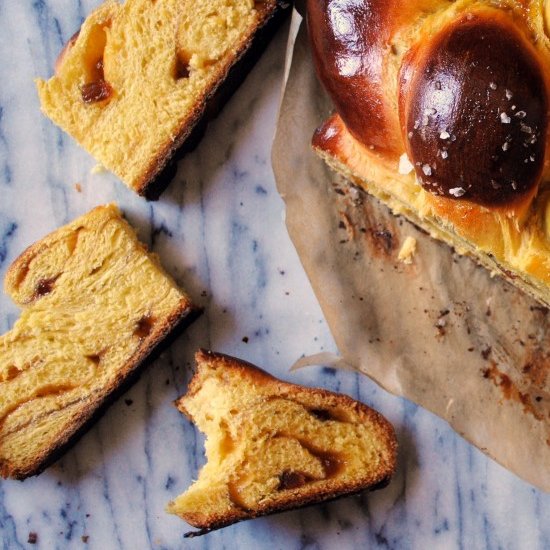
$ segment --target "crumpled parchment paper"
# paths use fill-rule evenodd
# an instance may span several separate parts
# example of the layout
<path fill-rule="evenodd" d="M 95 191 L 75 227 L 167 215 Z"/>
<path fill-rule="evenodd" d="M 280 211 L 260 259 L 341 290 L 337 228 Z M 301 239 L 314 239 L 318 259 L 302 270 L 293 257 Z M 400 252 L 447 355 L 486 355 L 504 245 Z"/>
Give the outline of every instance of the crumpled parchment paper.
<path fill-rule="evenodd" d="M 344 363 L 367 375 L 389 391 L 408 398 L 445 419 L 460 434 L 517 475 L 545 491 L 550 491 L 550 317 L 548 310 L 506 282 L 492 275 L 469 258 L 460 257 L 449 247 L 434 240 L 402 218 L 393 216 L 386 207 L 332 173 L 309 147 L 313 131 L 333 109 L 316 78 L 310 56 L 305 22 L 293 40 L 301 18 L 295 11 L 288 50 L 288 76 L 282 100 L 272 158 L 278 189 L 286 204 L 287 228 L 321 305 Z M 407 236 L 416 240 L 416 251 L 409 265 L 397 258 Z"/>

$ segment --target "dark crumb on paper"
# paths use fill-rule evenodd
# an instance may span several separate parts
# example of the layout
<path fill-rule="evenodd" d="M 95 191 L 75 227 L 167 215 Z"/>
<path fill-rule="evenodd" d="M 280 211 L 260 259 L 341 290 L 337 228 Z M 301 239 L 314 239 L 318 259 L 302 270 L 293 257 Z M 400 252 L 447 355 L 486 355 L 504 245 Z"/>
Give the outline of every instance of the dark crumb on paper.
<path fill-rule="evenodd" d="M 30 544 L 36 544 L 38 540 L 38 536 L 36 532 L 29 532 L 27 542 Z"/>
<path fill-rule="evenodd" d="M 247 343 L 249 342 L 249 338 L 246 336 L 245 336 L 242 338 L 242 342 Z"/>
<path fill-rule="evenodd" d="M 492 313 L 490 307 L 487 307 L 487 309 L 485 313 L 486 316 L 489 317 L 490 317 Z"/>
<path fill-rule="evenodd" d="M 549 310 L 550 309 L 544 306 L 531 306 L 530 309 L 532 312 L 537 311 L 541 313 L 543 315 L 547 315 Z"/>
<path fill-rule="evenodd" d="M 345 192 L 341 189 L 338 183 L 334 182 L 333 182 L 332 186 L 335 192 L 340 195 L 345 196 Z"/>
<path fill-rule="evenodd" d="M 201 297 L 207 297 L 208 295 L 206 290 L 203 290 L 201 293 Z"/>
<path fill-rule="evenodd" d="M 442 337 L 446 335 L 445 322 L 440 320 L 434 325 L 437 330 L 438 334 L 438 336 Z"/>
<path fill-rule="evenodd" d="M 82 187 L 80 183 L 75 183 L 74 186 L 75 190 L 79 193 L 82 193 Z"/>
<path fill-rule="evenodd" d="M 488 360 L 492 350 L 491 346 L 486 346 L 485 348 L 481 350 L 481 355 L 484 360 Z"/>
<path fill-rule="evenodd" d="M 372 229 L 372 235 L 374 239 L 378 244 L 379 247 L 387 253 L 391 252 L 394 248 L 394 240 L 393 235 L 388 229 L 381 227 L 383 228 Z"/>
<path fill-rule="evenodd" d="M 165 380 L 165 385 L 169 385 L 170 384 L 170 380 L 168 379 Z"/>
<path fill-rule="evenodd" d="M 131 406 L 133 404 L 133 400 L 128 398 L 124 400 L 126 405 L 129 406 Z"/>
<path fill-rule="evenodd" d="M 89 535 L 84 535 L 80 537 L 82 538 L 81 539 L 83 543 L 87 544 L 89 539 Z"/>
<path fill-rule="evenodd" d="M 473 347 L 471 347 L 466 350 L 469 352 L 473 352 L 475 348 Z"/>

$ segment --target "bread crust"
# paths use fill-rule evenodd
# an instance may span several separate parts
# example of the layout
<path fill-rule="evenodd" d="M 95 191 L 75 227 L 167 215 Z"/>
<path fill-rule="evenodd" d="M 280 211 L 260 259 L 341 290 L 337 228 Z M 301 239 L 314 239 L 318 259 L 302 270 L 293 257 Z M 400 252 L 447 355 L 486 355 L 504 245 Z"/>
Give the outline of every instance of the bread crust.
<path fill-rule="evenodd" d="M 393 426 L 378 412 L 344 394 L 339 394 L 320 388 L 310 388 L 287 382 L 278 379 L 256 366 L 236 358 L 201 349 L 195 355 L 197 365 L 196 372 L 189 385 L 187 394 L 175 401 L 175 405 L 192 421 L 196 421 L 185 405 L 202 387 L 201 370 L 213 365 L 216 370 L 232 370 L 240 376 L 254 381 L 255 386 L 270 388 L 270 394 L 283 398 L 294 399 L 301 403 L 307 399 L 318 398 L 328 408 L 337 405 L 346 410 L 351 410 L 360 417 L 358 421 L 377 426 L 377 437 L 382 438 L 384 448 L 388 450 L 390 457 L 386 468 L 376 473 L 371 479 L 348 483 L 344 487 L 341 481 L 333 480 L 329 481 L 326 488 L 322 490 L 317 489 L 306 495 L 290 495 L 283 504 L 261 504 L 254 510 L 236 508 L 223 514 L 212 514 L 205 519 L 203 514 L 186 514 L 184 519 L 200 530 L 186 533 L 184 537 L 196 537 L 237 522 L 340 498 L 368 490 L 380 489 L 387 485 L 395 471 L 397 459 L 397 443 Z"/>

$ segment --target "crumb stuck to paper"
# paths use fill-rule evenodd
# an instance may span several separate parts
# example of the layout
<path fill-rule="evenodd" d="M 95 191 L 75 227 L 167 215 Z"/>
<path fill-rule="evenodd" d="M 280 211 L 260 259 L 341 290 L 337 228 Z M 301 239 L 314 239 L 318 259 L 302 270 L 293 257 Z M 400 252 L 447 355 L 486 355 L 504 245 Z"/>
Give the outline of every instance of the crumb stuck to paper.
<path fill-rule="evenodd" d="M 405 264 L 412 264 L 414 256 L 416 252 L 417 248 L 417 242 L 415 238 L 410 236 L 407 236 L 398 254 L 398 260 Z"/>
<path fill-rule="evenodd" d="M 82 188 L 81 184 L 77 182 L 77 183 L 74 184 L 74 186 L 75 190 L 79 193 L 82 193 Z"/>

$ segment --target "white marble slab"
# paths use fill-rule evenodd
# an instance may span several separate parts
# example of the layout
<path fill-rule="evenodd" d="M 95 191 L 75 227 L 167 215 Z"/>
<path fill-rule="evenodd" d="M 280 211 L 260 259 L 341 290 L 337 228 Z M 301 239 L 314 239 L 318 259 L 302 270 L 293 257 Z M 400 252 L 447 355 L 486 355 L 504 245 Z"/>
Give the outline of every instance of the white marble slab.
<path fill-rule="evenodd" d="M 32 79 L 50 74 L 57 52 L 99 0 L 1 0 L 0 11 L 0 278 L 22 249 L 51 230 L 100 203 L 116 200 L 172 273 L 206 309 L 204 314 L 58 463 L 38 477 L 21 482 L 0 481 L 0 540 L 2 548 L 178 549 L 212 549 L 455 548 L 550 549 L 550 498 L 500 467 L 451 431 L 444 422 L 409 402 L 387 394 L 365 376 L 319 367 L 288 373 L 289 366 L 303 354 L 337 351 L 285 229 L 283 204 L 276 190 L 270 166 L 270 150 L 282 77 L 285 37 L 282 31 L 242 87 L 213 124 L 198 149 L 180 163 L 177 178 L 157 204 L 140 200 L 109 174 L 91 175 L 95 161 L 41 115 Z M 391 485 L 383 491 L 239 524 L 194 540 L 181 538 L 189 526 L 164 512 L 165 504 L 191 484 L 204 460 L 201 435 L 170 403 L 185 390 L 195 349 L 201 346 L 239 356 L 289 380 L 345 392 L 377 408 L 395 424 L 400 442 L 399 469 Z M 0 297 L 0 330 L 6 331 L 18 316 L 17 309 L 3 293 Z M 27 543 L 30 531 L 38 535 L 34 546 Z"/>

